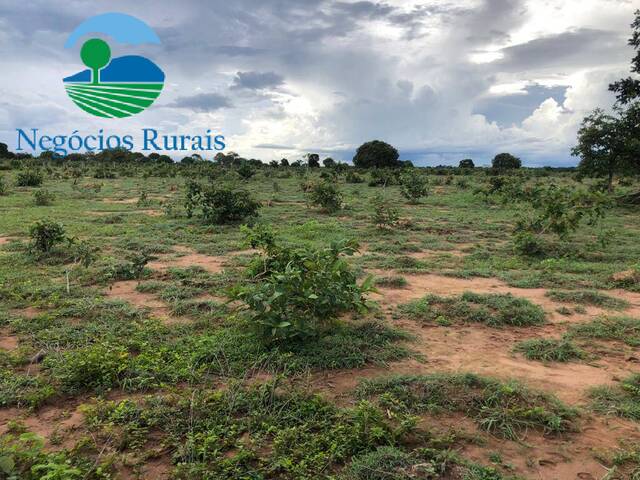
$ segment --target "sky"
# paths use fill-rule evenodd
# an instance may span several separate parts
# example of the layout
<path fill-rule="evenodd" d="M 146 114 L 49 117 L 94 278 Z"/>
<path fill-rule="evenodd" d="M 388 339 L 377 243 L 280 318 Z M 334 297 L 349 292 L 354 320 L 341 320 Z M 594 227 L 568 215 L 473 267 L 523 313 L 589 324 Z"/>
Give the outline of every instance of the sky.
<path fill-rule="evenodd" d="M 505 151 L 515 154 L 528 166 L 566 166 L 578 163 L 570 154 L 582 118 L 595 107 L 609 108 L 614 100 L 606 85 L 629 74 L 632 49 L 627 43 L 634 10 L 640 7 L 636 0 L 392 0 L 382 1 L 292 0 L 166 0 L 108 1 L 46 0 L 0 1 L 0 141 L 16 149 L 16 128 L 35 129 L 51 135 L 92 134 L 101 129 L 110 134 L 138 136 L 142 128 L 157 128 L 161 134 L 203 135 L 207 129 L 225 136 L 227 149 L 248 158 L 296 160 L 309 152 L 349 162 L 357 146 L 375 138 L 396 146 L 402 159 L 418 165 L 457 164 L 461 158 L 473 158 L 477 164 L 488 164 L 495 154 Z M 79 56 L 80 42 L 73 48 L 63 48 L 72 30 L 92 15 L 119 11 L 141 19 L 155 31 L 162 44 L 127 45 L 110 42 L 113 56 L 143 54 L 161 67 L 167 76 L 164 90 L 153 106 L 128 119 L 99 119 L 81 111 L 66 95 L 62 79 L 84 69 Z"/>

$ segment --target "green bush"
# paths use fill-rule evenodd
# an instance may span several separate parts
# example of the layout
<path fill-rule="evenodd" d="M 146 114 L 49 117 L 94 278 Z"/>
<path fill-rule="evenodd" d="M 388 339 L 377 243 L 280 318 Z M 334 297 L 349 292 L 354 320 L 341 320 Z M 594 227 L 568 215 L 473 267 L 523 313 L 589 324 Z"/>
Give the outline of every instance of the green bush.
<path fill-rule="evenodd" d="M 16 185 L 20 187 L 37 187 L 42 185 L 43 181 L 43 176 L 41 172 L 35 169 L 33 170 L 26 170 L 18 173 L 16 179 Z"/>
<path fill-rule="evenodd" d="M 357 285 L 355 273 L 342 257 L 356 252 L 357 246 L 355 242 L 335 242 L 328 248 L 317 249 L 284 247 L 276 244 L 271 232 L 261 227 L 253 230 L 245 229 L 251 246 L 263 250 L 263 255 L 250 271 L 254 276 L 251 281 L 234 288 L 231 293 L 232 297 L 243 302 L 248 310 L 248 317 L 258 330 L 262 338 L 269 343 L 316 337 L 326 332 L 340 313 L 347 311 L 364 311 L 367 307 L 364 295 L 372 289 L 372 277 L 367 278 L 361 286 Z"/>
<path fill-rule="evenodd" d="M 364 178 L 359 175 L 355 172 L 351 170 L 348 170 L 346 174 L 345 179 L 346 183 L 353 184 L 357 184 L 364 183 Z"/>
<path fill-rule="evenodd" d="M 337 187 L 333 183 L 325 182 L 312 184 L 307 192 L 308 199 L 310 204 L 320 207 L 324 211 L 328 213 L 336 212 L 342 208 L 343 198 Z"/>
<path fill-rule="evenodd" d="M 33 196 L 35 205 L 40 206 L 48 206 L 52 204 L 55 198 L 54 194 L 45 189 L 41 189 L 34 191 Z"/>
<path fill-rule="evenodd" d="M 5 195 L 8 193 L 8 187 L 6 182 L 5 181 L 4 177 L 0 176 L 0 196 Z"/>
<path fill-rule="evenodd" d="M 200 217 L 205 224 L 226 224 L 239 222 L 249 217 L 256 216 L 260 207 L 260 203 L 254 200 L 248 192 L 243 190 L 238 190 L 228 187 L 203 186 L 195 182 L 189 182 L 185 203 L 185 207 L 187 212 L 187 216 L 191 217 L 196 210 L 199 211 Z"/>
<path fill-rule="evenodd" d="M 45 220 L 40 220 L 30 227 L 31 247 L 32 250 L 42 253 L 48 253 L 57 244 L 62 242 L 65 238 L 65 230 L 63 225 L 56 222 Z"/>
<path fill-rule="evenodd" d="M 398 223 L 400 217 L 399 214 L 399 210 L 395 207 L 385 198 L 380 195 L 377 195 L 372 202 L 374 210 L 371 220 L 374 225 L 379 228 L 390 228 L 394 226 Z"/>
<path fill-rule="evenodd" d="M 423 177 L 416 171 L 406 171 L 401 177 L 401 183 L 400 185 L 401 193 L 410 203 L 417 203 L 422 198 L 428 196 L 428 184 L 427 179 Z"/>

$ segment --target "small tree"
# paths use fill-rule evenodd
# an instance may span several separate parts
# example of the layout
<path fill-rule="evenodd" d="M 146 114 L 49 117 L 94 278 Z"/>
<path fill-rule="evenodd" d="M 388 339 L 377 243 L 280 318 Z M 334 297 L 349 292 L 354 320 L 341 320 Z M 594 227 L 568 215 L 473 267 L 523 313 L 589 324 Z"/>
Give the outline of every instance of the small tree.
<path fill-rule="evenodd" d="M 284 167 L 286 167 L 290 165 L 288 159 L 284 158 L 282 158 L 280 162 L 280 165 Z"/>
<path fill-rule="evenodd" d="M 372 221 L 376 227 L 383 229 L 386 228 L 390 228 L 396 225 L 400 218 L 398 209 L 390 204 L 388 200 L 381 195 L 377 195 L 372 201 L 374 209 L 372 217 Z"/>
<path fill-rule="evenodd" d="M 46 254 L 50 252 L 55 245 L 62 242 L 65 238 L 65 230 L 62 224 L 56 222 L 45 220 L 40 220 L 30 227 L 30 235 L 32 242 L 30 246 L 31 250 Z"/>
<path fill-rule="evenodd" d="M 363 168 L 373 168 L 396 167 L 400 167 L 400 162 L 398 161 L 399 155 L 398 151 L 392 146 L 382 141 L 375 140 L 363 144 L 358 149 L 353 159 L 353 163 L 356 167 Z"/>
<path fill-rule="evenodd" d="M 596 176 L 605 176 L 607 180 L 607 187 L 610 192 L 613 188 L 613 179 L 615 174 L 631 173 L 638 170 L 637 156 L 640 144 L 634 133 L 638 133 L 633 121 L 626 117 L 632 109 L 626 111 L 616 106 L 616 116 L 607 114 L 600 109 L 596 109 L 584 119 L 578 133 L 578 145 L 572 149 L 572 154 L 581 157 L 579 167 L 581 174 Z"/>
<path fill-rule="evenodd" d="M 427 179 L 417 173 L 417 171 L 406 171 L 401 177 L 401 193 L 410 203 L 418 203 L 420 199 L 428 195 L 428 184 Z"/>
<path fill-rule="evenodd" d="M 309 168 L 319 168 L 320 166 L 319 155 L 314 153 L 311 153 L 307 154 L 307 163 Z"/>
<path fill-rule="evenodd" d="M 501 153 L 496 155 L 492 161 L 492 167 L 497 170 L 516 169 L 521 167 L 521 160 L 513 155 L 509 153 Z"/>
<path fill-rule="evenodd" d="M 471 167 L 471 169 L 475 167 L 474 163 L 472 159 L 464 159 L 459 162 L 459 168 L 470 169 Z"/>
<path fill-rule="evenodd" d="M 343 199 L 342 195 L 333 182 L 323 182 L 310 185 L 307 191 L 309 202 L 313 205 L 320 206 L 326 213 L 332 213 L 337 211 L 342 207 Z"/>
<path fill-rule="evenodd" d="M 336 166 L 336 164 L 335 160 L 330 157 L 326 157 L 322 162 L 324 167 L 328 168 L 332 168 Z"/>

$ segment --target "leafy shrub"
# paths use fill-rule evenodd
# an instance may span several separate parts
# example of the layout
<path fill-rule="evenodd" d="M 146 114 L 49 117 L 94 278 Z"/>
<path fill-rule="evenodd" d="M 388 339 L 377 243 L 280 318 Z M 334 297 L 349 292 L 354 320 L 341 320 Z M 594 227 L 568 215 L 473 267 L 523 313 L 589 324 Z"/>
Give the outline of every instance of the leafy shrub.
<path fill-rule="evenodd" d="M 545 251 L 545 245 L 543 239 L 533 233 L 524 231 L 520 231 L 515 233 L 513 239 L 514 250 L 519 254 L 532 257 L 544 255 Z"/>
<path fill-rule="evenodd" d="M 243 302 L 248 310 L 248 317 L 266 342 L 279 342 L 316 337 L 326 332 L 340 313 L 347 311 L 364 311 L 367 307 L 364 296 L 367 292 L 372 290 L 372 277 L 367 278 L 360 287 L 356 282 L 356 276 L 342 256 L 356 253 L 357 245 L 354 241 L 333 243 L 330 247 L 314 250 L 307 248 L 290 248 L 277 245 L 271 232 L 263 228 L 251 230 L 244 228 L 251 246 L 263 250 L 263 256 L 250 271 L 254 276 L 251 282 L 235 287 L 231 293 L 232 297 Z"/>
<path fill-rule="evenodd" d="M 128 260 L 109 267 L 106 273 L 106 277 L 111 280 L 115 280 L 119 281 L 124 280 L 134 280 L 142 278 L 148 262 L 156 258 L 148 253 L 146 252 L 140 252 L 132 255 Z"/>
<path fill-rule="evenodd" d="M 57 355 L 45 357 L 43 367 L 50 370 L 52 374 L 60 383 L 62 391 L 69 394 L 73 394 L 85 391 L 105 391 L 118 385 L 121 378 L 128 367 L 129 354 L 122 347 L 118 347 L 107 344 L 95 344 L 75 350 L 63 352 Z"/>
<path fill-rule="evenodd" d="M 32 250 L 42 253 L 48 253 L 57 244 L 62 242 L 65 238 L 65 230 L 63 225 L 59 223 L 47 220 L 40 220 L 30 227 L 30 236 L 32 241 L 31 246 Z"/>
<path fill-rule="evenodd" d="M 43 176 L 41 172 L 32 168 L 31 170 L 26 170 L 18 173 L 16 179 L 16 185 L 20 187 L 37 187 L 42 185 L 43 181 Z"/>
<path fill-rule="evenodd" d="M 416 204 L 421 198 L 428 196 L 428 183 L 426 179 L 414 171 L 406 171 L 401 177 L 401 182 L 400 186 L 402 195 L 409 201 Z"/>
<path fill-rule="evenodd" d="M 35 205 L 40 206 L 48 206 L 52 204 L 55 198 L 54 194 L 45 189 L 39 189 L 41 190 L 36 190 L 33 194 Z"/>
<path fill-rule="evenodd" d="M 379 228 L 390 228 L 394 226 L 398 223 L 400 217 L 399 214 L 399 210 L 395 207 L 385 198 L 379 195 L 374 198 L 372 202 L 374 210 L 373 212 L 372 219 L 373 224 Z"/>
<path fill-rule="evenodd" d="M 188 218 L 192 216 L 195 210 L 199 210 L 202 221 L 207 224 L 227 224 L 241 221 L 249 217 L 257 215 L 260 203 L 254 200 L 248 192 L 243 190 L 236 190 L 229 187 L 219 187 L 211 186 L 205 187 L 195 182 L 189 182 L 185 203 Z"/>
<path fill-rule="evenodd" d="M 330 213 L 336 212 L 342 207 L 343 199 L 342 195 L 334 184 L 327 182 L 323 182 L 319 183 L 314 183 L 310 188 L 307 194 L 310 204 L 321 207 L 325 212 Z"/>
<path fill-rule="evenodd" d="M 385 168 L 379 168 L 371 171 L 371 179 L 368 184 L 371 187 L 381 186 L 384 187 L 392 185 L 397 185 L 400 181 L 399 174 L 399 170 L 395 169 L 393 170 Z"/>
<path fill-rule="evenodd" d="M 353 184 L 357 184 L 364 183 L 364 178 L 359 175 L 355 172 L 351 170 L 348 170 L 346 174 L 345 179 L 346 183 Z"/>
<path fill-rule="evenodd" d="M 8 192 L 8 187 L 6 182 L 5 181 L 4 177 L 0 176 L 0 196 L 6 195 Z"/>
<path fill-rule="evenodd" d="M 243 162 L 237 169 L 236 171 L 240 177 L 240 178 L 244 180 L 248 180 L 254 176 L 256 172 L 256 170 L 247 162 Z"/>

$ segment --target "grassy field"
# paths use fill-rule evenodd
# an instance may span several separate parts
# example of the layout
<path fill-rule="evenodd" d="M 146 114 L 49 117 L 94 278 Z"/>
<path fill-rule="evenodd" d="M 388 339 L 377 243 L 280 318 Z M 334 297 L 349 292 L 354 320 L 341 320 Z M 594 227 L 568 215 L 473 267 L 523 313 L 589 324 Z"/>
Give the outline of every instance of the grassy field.
<path fill-rule="evenodd" d="M 310 204 L 306 184 L 319 181 L 322 169 L 264 167 L 245 180 L 232 168 L 50 163 L 29 167 L 5 161 L 0 172 L 5 187 L 0 206 L 0 478 L 97 479 L 119 478 L 236 479 L 562 479 L 640 479 L 640 220 L 636 207 L 610 206 L 598 224 L 581 223 L 569 236 L 542 234 L 545 248 L 530 255 L 516 252 L 514 230 L 520 219 L 532 216 L 532 205 L 505 195 L 480 193 L 495 178 L 484 170 L 420 169 L 413 173 L 428 181 L 429 195 L 410 204 L 401 194 L 401 185 L 369 186 L 371 172 L 358 172 L 364 183 L 347 183 L 345 173 L 330 178 L 343 197 L 332 214 Z M 233 293 L 238 287 L 259 283 L 260 253 L 246 242 L 241 223 L 268 225 L 279 244 L 314 251 L 338 241 L 357 241 L 359 251 L 343 258 L 359 284 L 373 274 L 375 286 L 362 309 L 346 308 L 330 326 L 307 338 L 275 343 L 265 342 L 245 315 L 242 296 Z M 257 217 L 221 225 L 188 216 L 184 206 L 189 181 L 217 184 L 232 183 L 260 203 Z M 587 189 L 594 180 L 576 181 L 574 171 L 526 170 L 505 177 L 519 179 L 524 186 L 554 184 Z M 44 219 L 63 224 L 65 238 L 46 252 L 35 249 L 31 226 Z M 383 229 L 373 216 L 379 197 L 398 217 Z M 41 186 L 17 186 L 26 172 L 37 170 L 44 180 Z M 638 190 L 638 179 L 626 179 L 616 192 Z"/>

